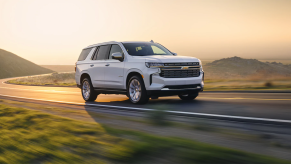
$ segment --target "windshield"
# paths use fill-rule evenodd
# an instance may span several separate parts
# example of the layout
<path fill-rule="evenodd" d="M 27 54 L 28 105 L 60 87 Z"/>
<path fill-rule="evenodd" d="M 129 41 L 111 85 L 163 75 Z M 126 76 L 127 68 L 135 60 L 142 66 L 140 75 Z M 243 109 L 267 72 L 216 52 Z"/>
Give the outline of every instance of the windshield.
<path fill-rule="evenodd" d="M 141 56 L 158 55 L 174 55 L 171 52 L 164 47 L 158 44 L 152 43 L 123 43 L 124 46 L 129 55 L 136 56 Z"/>

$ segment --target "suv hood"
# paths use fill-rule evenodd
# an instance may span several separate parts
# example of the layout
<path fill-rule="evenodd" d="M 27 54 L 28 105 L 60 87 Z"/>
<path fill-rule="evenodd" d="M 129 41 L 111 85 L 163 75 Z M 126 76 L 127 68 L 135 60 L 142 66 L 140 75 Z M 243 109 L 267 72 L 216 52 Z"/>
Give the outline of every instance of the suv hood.
<path fill-rule="evenodd" d="M 188 62 L 200 62 L 200 60 L 194 57 L 182 56 L 178 56 L 158 55 L 154 55 L 152 56 L 133 56 L 133 58 L 138 59 L 144 59 L 146 63 L 147 62 L 151 62 L 164 63 L 171 63 Z"/>

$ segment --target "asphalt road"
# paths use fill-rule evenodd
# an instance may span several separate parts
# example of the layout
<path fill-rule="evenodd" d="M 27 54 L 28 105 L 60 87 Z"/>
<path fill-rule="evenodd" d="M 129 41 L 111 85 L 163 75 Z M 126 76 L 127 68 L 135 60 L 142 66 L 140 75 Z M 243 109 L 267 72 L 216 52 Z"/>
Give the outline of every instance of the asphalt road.
<path fill-rule="evenodd" d="M 127 97 L 123 95 L 99 95 L 95 103 L 95 104 L 99 104 L 117 106 L 127 107 L 150 108 L 150 109 L 165 108 L 174 111 L 179 111 L 223 115 L 248 117 L 265 118 L 274 119 L 291 120 L 291 93 L 252 93 L 230 92 L 223 93 L 219 92 L 202 92 L 194 101 L 181 101 L 178 96 L 162 97 L 156 100 L 150 100 L 148 104 L 142 105 L 137 105 L 131 104 Z M 0 82 L 0 95 L 12 96 L 26 98 L 47 100 L 56 101 L 80 103 L 85 103 L 81 96 L 81 92 L 79 88 L 67 87 L 53 87 L 31 86 L 27 86 L 8 84 L 3 83 L 8 80 L 3 78 Z"/>

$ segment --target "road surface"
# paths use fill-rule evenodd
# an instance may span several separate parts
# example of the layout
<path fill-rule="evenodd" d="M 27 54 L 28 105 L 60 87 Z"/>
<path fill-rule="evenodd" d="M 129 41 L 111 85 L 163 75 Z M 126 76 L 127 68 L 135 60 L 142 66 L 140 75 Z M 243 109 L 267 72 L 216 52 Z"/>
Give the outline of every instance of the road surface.
<path fill-rule="evenodd" d="M 98 104 L 114 106 L 129 107 L 148 108 L 150 109 L 165 108 L 169 110 L 207 114 L 214 114 L 232 116 L 236 116 L 273 119 L 287 120 L 291 121 L 291 93 L 252 93 L 230 92 L 223 93 L 219 92 L 202 92 L 194 101 L 186 101 L 180 100 L 178 96 L 162 97 L 156 100 L 150 100 L 148 104 L 140 105 L 131 104 L 127 97 L 123 95 L 99 95 L 94 104 Z M 4 83 L 8 79 L 0 79 L 0 96 L 11 96 L 25 98 L 67 102 L 84 103 L 84 101 L 81 96 L 81 92 L 79 88 L 69 87 L 55 87 L 33 86 L 28 86 L 8 84 Z"/>

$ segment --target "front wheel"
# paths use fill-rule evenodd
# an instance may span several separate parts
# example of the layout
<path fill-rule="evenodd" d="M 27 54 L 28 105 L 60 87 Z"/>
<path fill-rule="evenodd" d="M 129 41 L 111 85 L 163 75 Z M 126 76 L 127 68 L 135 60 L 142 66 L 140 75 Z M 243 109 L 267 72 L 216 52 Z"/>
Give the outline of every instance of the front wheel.
<path fill-rule="evenodd" d="M 193 100 L 197 97 L 199 93 L 198 92 L 196 93 L 192 94 L 194 93 L 190 94 L 183 94 L 177 95 L 181 98 L 179 99 L 186 100 Z"/>
<path fill-rule="evenodd" d="M 84 80 L 83 78 L 81 90 L 83 99 L 86 101 L 95 101 L 98 95 L 94 89 L 92 85 L 91 80 L 89 78 L 85 78 Z"/>
<path fill-rule="evenodd" d="M 128 82 L 127 88 L 128 96 L 131 102 L 135 104 L 144 104 L 148 102 L 149 98 L 146 91 L 143 80 L 141 77 L 137 76 L 132 76 Z"/>

